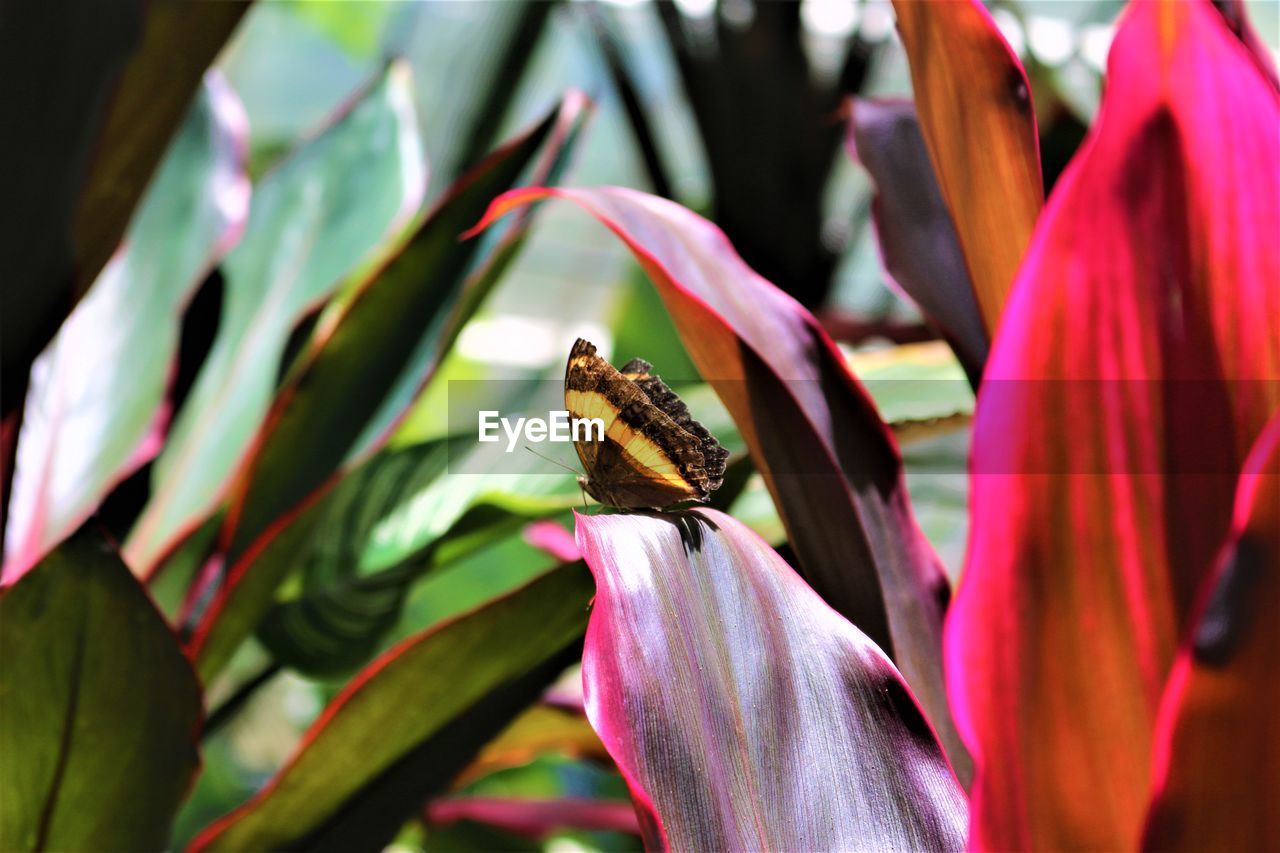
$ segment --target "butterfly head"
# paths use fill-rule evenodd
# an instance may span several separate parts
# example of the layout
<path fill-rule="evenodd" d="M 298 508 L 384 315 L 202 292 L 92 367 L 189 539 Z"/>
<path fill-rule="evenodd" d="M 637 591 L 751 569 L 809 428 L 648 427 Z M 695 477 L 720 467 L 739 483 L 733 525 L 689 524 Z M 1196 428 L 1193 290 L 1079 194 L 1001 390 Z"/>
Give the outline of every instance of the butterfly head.
<path fill-rule="evenodd" d="M 587 476 L 579 476 L 575 479 L 582 491 L 598 502 L 604 504 L 613 503 L 609 499 L 596 488 L 596 484 Z"/>

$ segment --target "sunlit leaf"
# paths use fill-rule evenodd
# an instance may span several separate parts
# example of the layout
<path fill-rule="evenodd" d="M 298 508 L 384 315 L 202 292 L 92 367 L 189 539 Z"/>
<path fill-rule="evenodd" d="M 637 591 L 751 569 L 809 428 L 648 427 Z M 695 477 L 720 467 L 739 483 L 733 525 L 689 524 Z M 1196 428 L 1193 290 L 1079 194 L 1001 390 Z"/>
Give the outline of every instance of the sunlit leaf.
<path fill-rule="evenodd" d="M 683 513 L 577 516 L 577 539 L 598 586 L 584 651 L 583 678 L 588 716 L 631 787 L 638 808 L 650 814 L 647 845 L 679 850 L 961 849 L 964 845 L 967 809 L 963 793 L 932 730 L 894 666 L 866 636 L 823 602 L 763 540 L 732 518 L 711 509 Z"/>
<path fill-rule="evenodd" d="M 916 109 L 937 179 L 952 216 L 987 330 L 995 329 L 1044 200 L 1035 117 L 1026 73 L 979 0 L 935 2 L 894 1 L 898 27 L 910 64 Z"/>
<path fill-rule="evenodd" d="M 354 268 L 370 262 L 385 239 L 402 227 L 416 211 L 425 190 L 425 166 L 412 105 L 408 69 L 395 64 L 326 129 L 256 184 L 244 237 L 222 264 L 227 286 L 218 335 L 152 473 L 152 497 L 130 535 L 125 552 L 129 563 L 144 574 L 181 538 L 203 521 L 223 498 L 269 409 L 289 334 L 301 316 L 317 307 Z"/>
<path fill-rule="evenodd" d="M 175 811 L 198 766 L 196 739 L 201 713 L 200 691 L 193 673 L 166 624 L 131 573 L 100 535 L 81 532 L 56 549 L 18 582 L 0 593 L 0 756 L 0 848 L 9 851 L 44 850 L 156 850 L 165 848 Z"/>
<path fill-rule="evenodd" d="M 457 778 L 455 785 L 460 787 L 497 770 L 528 763 L 540 755 L 550 752 L 576 758 L 589 758 L 608 762 L 609 756 L 597 735 L 581 712 L 545 704 L 538 704 L 528 709 L 484 747 L 473 763 Z"/>
<path fill-rule="evenodd" d="M 250 2 L 190 3 L 183 0 L 153 0 L 146 5 L 140 43 L 123 70 L 105 122 L 95 158 L 80 199 L 75 222 L 78 288 L 87 288 L 113 253 L 167 146 L 188 113 L 206 72 L 237 26 Z"/>
<path fill-rule="evenodd" d="M 6 577 L 12 579 L 83 522 L 110 488 L 158 452 L 168 413 L 162 406 L 176 356 L 181 315 L 192 291 L 239 236 L 248 209 L 249 189 L 243 166 L 247 128 L 237 99 L 219 76 L 211 74 L 146 195 L 119 254 L 109 263 L 88 295 L 73 311 L 56 338 L 34 364 L 21 433 L 6 538 Z"/>
<path fill-rule="evenodd" d="M 975 395 L 967 380 L 965 371 L 951 347 L 941 340 L 897 345 L 889 348 L 854 352 L 848 356 L 849 365 L 871 395 L 881 416 L 902 442 L 903 431 L 912 424 L 947 419 L 957 415 L 972 415 L 975 405 Z"/>
<path fill-rule="evenodd" d="M 586 102 L 574 96 L 533 129 L 497 151 L 466 175 L 379 272 L 327 310 L 277 401 L 231 499 L 233 522 L 225 532 L 232 555 L 238 555 L 273 521 L 321 485 L 348 456 L 367 432 L 366 422 L 388 397 L 394 398 L 410 376 L 400 415 L 438 362 L 443 335 L 451 328 L 451 310 L 464 296 L 471 264 L 479 252 L 476 242 L 459 242 L 458 235 L 479 216 L 490 198 L 513 185 L 540 154 L 558 161 L 562 145 L 571 140 Z M 394 420 L 379 438 L 384 441 Z"/>
<path fill-rule="evenodd" d="M 121 68 L 138 43 L 143 17 L 141 6 L 131 3 L 103 3 L 87 9 L 73 2 L 19 4 L 6 9 L 3 25 L 5 98 L 6 110 L 23 117 L 24 133 L 4 133 L 0 145 L 7 207 L 22 214 L 2 231 L 4 316 L 0 317 L 0 365 L 2 369 L 3 416 L 7 419 L 21 409 L 29 366 L 55 333 L 76 299 L 73 233 L 76 206 Z M 47 63 L 52 48 L 63 57 L 58 74 L 43 75 L 42 85 L 17 85 Z"/>
<path fill-rule="evenodd" d="M 202 675 L 216 672 L 270 608 L 274 592 L 295 562 L 296 545 L 272 544 L 281 535 L 289 543 L 305 542 L 308 526 L 305 510 L 337 482 L 341 467 L 358 450 L 371 451 L 386 439 L 403 406 L 375 437 L 369 427 L 386 413 L 385 404 L 402 396 L 406 407 L 414 391 L 428 381 L 449 338 L 477 303 L 473 297 L 491 287 L 522 241 L 527 222 L 518 223 L 473 270 L 479 251 L 475 242 L 459 242 L 458 235 L 494 195 L 512 186 L 529 167 L 540 175 L 554 177 L 582 122 L 586 103 L 573 94 L 541 122 L 493 154 L 470 172 L 403 243 L 377 274 L 349 289 L 323 316 L 297 367 L 280 393 L 235 490 L 221 540 L 229 550 L 227 579 L 194 635 L 193 652 Z"/>

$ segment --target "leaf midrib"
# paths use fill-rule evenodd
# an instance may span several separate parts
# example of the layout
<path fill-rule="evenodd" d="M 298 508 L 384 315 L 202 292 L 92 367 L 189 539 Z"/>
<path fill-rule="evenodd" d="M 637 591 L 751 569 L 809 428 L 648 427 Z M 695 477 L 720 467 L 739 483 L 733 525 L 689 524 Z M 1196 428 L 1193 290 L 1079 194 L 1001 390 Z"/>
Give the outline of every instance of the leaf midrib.
<path fill-rule="evenodd" d="M 70 757 L 83 677 L 85 651 L 87 643 L 87 627 L 89 608 L 86 608 L 85 618 L 78 620 L 75 649 L 71 670 L 71 685 L 59 745 L 59 750 L 49 790 L 45 798 L 33 848 L 37 850 L 49 849 L 48 837 L 52 828 L 54 814 Z"/>

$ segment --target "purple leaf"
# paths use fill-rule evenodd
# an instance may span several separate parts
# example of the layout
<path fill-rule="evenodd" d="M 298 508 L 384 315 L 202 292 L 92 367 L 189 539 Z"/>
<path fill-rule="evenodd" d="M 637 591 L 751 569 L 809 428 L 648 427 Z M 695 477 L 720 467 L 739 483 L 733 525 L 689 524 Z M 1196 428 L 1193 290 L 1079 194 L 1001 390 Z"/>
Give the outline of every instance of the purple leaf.
<path fill-rule="evenodd" d="M 895 667 L 873 642 L 817 596 L 763 540 L 736 520 L 712 509 L 682 513 L 577 516 L 577 540 L 598 585 L 584 652 L 583 681 L 588 716 L 631 787 L 651 846 L 699 850 L 959 849 L 965 844 L 966 799 L 932 730 Z"/>
<path fill-rule="evenodd" d="M 849 130 L 846 143 L 850 155 L 868 171 L 877 188 L 872 211 L 882 259 L 887 273 L 917 303 L 928 318 L 945 334 L 971 378 L 979 377 L 990 345 L 956 231 L 937 181 L 912 103 L 905 101 L 855 99 L 851 100 Z"/>

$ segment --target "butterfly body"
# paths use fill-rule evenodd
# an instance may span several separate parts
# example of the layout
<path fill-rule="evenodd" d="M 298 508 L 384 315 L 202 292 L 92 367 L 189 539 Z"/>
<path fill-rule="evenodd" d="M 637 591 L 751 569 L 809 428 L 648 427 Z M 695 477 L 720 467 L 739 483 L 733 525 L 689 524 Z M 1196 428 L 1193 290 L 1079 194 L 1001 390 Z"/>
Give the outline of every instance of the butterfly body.
<path fill-rule="evenodd" d="M 657 377 L 650 374 L 651 365 L 636 358 L 618 370 L 596 354 L 595 346 L 579 338 L 570 353 L 565 380 L 565 405 L 573 418 L 599 418 L 605 425 L 603 441 L 574 441 L 575 448 L 587 474 L 578 481 L 586 492 L 601 503 L 623 508 L 664 508 L 686 501 L 704 501 L 722 482 L 727 453 L 703 426 L 692 419 L 685 404 Z"/>

